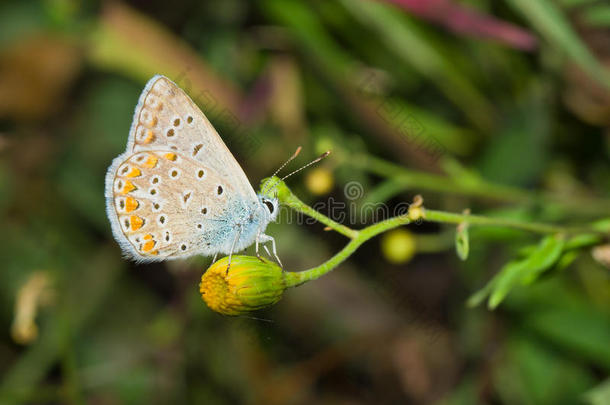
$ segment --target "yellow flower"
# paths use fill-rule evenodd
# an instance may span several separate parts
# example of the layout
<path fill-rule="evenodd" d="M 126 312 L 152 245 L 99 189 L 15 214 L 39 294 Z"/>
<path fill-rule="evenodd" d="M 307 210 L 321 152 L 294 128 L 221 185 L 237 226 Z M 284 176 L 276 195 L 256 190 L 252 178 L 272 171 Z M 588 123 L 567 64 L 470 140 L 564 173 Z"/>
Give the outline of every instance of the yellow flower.
<path fill-rule="evenodd" d="M 251 256 L 237 255 L 232 257 L 230 268 L 227 273 L 228 257 L 224 257 L 211 265 L 202 277 L 200 285 L 200 292 L 208 307 L 217 312 L 226 315 L 239 315 L 273 305 L 279 301 L 286 287 L 285 274 L 277 264 L 268 260 Z"/>
<path fill-rule="evenodd" d="M 415 238 L 412 233 L 404 229 L 395 229 L 383 235 L 381 242 L 381 249 L 384 256 L 391 263 L 399 264 L 408 262 L 416 254 L 416 245 Z"/>

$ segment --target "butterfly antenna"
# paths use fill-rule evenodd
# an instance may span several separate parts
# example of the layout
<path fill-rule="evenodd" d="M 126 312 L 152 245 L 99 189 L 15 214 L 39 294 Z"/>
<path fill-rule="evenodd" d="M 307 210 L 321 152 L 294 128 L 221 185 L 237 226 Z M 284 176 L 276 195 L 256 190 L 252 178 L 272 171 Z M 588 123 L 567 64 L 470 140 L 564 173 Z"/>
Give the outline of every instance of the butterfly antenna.
<path fill-rule="evenodd" d="M 322 160 L 328 156 L 331 152 L 332 151 L 327 151 L 312 161 L 301 167 L 301 168 L 297 169 L 281 178 L 280 180 L 283 181 L 289 177 L 299 172 L 316 163 Z"/>
<path fill-rule="evenodd" d="M 291 157 L 280 166 L 271 176 L 271 178 L 275 176 L 289 163 L 293 160 L 300 154 L 302 147 L 300 146 L 298 146 L 296 150 Z M 275 185 L 275 183 L 271 184 L 274 185 Z"/>
<path fill-rule="evenodd" d="M 273 173 L 271 177 L 273 177 L 277 175 L 285 166 L 293 160 L 300 154 L 302 148 L 303 147 L 299 146 L 298 147 L 291 157 L 285 162 Z"/>
<path fill-rule="evenodd" d="M 320 161 L 325 158 L 332 152 L 327 151 L 312 161 L 301 167 L 293 171 L 279 179 L 268 188 L 269 192 L 270 192 L 278 186 L 279 186 L 280 182 L 314 164 Z M 294 155 L 280 168 L 282 168 L 289 162 L 297 156 L 301 149 L 300 145 Z M 274 176 L 279 172 L 279 168 L 274 175 Z"/>

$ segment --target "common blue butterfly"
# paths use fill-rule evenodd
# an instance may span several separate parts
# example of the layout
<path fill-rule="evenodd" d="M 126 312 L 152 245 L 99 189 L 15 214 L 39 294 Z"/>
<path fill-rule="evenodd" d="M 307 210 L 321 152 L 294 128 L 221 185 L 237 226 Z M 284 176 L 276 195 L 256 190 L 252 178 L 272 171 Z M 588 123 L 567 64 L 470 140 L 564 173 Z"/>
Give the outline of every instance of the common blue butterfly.
<path fill-rule="evenodd" d="M 274 238 L 265 234 L 268 223 L 276 219 L 278 211 L 278 199 L 268 193 L 256 194 L 242 169 L 209 121 L 198 107 L 179 87 L 166 77 L 157 75 L 148 82 L 139 99 L 129 134 L 126 151 L 114 159 L 107 173 L 105 183 L 106 208 L 114 236 L 123 251 L 128 257 L 140 262 L 160 261 L 202 255 L 233 254 L 255 243 L 258 250 L 258 243 L 272 242 L 272 250 L 277 260 Z"/>

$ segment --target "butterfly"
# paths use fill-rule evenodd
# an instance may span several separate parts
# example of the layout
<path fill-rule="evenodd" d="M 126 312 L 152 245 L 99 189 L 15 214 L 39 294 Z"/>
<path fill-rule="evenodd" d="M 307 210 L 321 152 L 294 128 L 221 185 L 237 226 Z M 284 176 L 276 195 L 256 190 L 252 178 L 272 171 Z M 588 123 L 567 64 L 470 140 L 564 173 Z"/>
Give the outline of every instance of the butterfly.
<path fill-rule="evenodd" d="M 273 237 L 265 234 L 266 226 L 277 218 L 278 210 L 278 199 L 271 191 L 255 193 L 243 170 L 207 118 L 186 93 L 166 77 L 158 75 L 150 79 L 142 92 L 135 110 L 125 152 L 114 159 L 107 172 L 105 183 L 106 210 L 114 236 L 125 255 L 138 262 L 149 262 L 185 258 L 195 255 L 212 256 L 235 253 L 255 243 L 257 254 L 259 243 L 271 242 L 274 256 L 279 262 Z"/>

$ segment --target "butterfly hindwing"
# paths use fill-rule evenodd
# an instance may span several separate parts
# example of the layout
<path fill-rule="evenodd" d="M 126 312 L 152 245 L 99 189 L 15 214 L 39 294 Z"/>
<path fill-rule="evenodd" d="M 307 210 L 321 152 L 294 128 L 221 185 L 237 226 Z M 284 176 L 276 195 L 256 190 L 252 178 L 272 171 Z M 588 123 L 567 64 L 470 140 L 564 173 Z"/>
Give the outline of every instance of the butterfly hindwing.
<path fill-rule="evenodd" d="M 114 234 L 124 250 L 135 260 L 150 261 L 186 257 L 196 254 L 210 255 L 216 253 L 219 247 L 211 244 L 213 238 L 216 245 L 220 242 L 213 230 L 227 222 L 228 196 L 235 192 L 232 185 L 215 175 L 213 171 L 201 163 L 175 152 L 159 150 L 151 150 L 117 158 L 107 180 L 107 207 Z"/>

